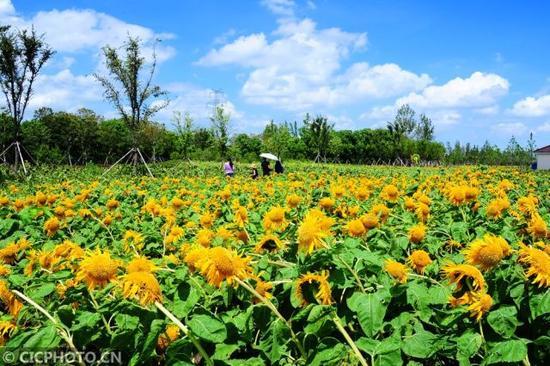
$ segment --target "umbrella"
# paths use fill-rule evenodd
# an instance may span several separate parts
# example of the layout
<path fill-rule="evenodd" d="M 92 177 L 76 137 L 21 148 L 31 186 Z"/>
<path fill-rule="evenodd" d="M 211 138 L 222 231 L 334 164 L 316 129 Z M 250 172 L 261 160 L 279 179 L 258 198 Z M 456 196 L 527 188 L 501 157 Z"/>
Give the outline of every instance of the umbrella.
<path fill-rule="evenodd" d="M 260 157 L 265 158 L 267 159 L 276 161 L 280 159 L 276 156 L 270 153 L 263 153 L 259 155 Z"/>

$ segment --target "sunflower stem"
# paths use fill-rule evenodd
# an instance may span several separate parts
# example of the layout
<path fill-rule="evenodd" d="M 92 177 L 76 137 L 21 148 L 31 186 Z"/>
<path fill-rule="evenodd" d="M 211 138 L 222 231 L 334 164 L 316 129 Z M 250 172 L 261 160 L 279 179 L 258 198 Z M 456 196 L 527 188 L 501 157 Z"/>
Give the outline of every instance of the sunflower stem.
<path fill-rule="evenodd" d="M 79 353 L 72 340 L 72 337 L 70 333 L 63 324 L 62 324 L 56 319 L 45 309 L 34 301 L 22 293 L 17 290 L 12 290 L 13 293 L 32 306 L 47 317 L 54 325 L 58 330 L 60 336 L 65 340 L 69 347 L 77 357 L 79 365 L 85 366 L 81 353 Z"/>
<path fill-rule="evenodd" d="M 352 267 L 340 257 L 338 257 L 338 258 L 351 273 L 355 279 L 358 285 L 363 293 L 366 293 L 366 291 L 360 280 L 360 279 L 356 271 L 354 271 Z"/>
<path fill-rule="evenodd" d="M 92 290 L 88 290 L 88 292 L 90 296 L 91 301 L 95 311 L 100 314 L 107 331 L 110 335 L 113 335 L 113 333 L 108 321 L 106 319 L 103 314 L 99 311 L 99 305 L 96 300 Z"/>
<path fill-rule="evenodd" d="M 205 361 L 207 365 L 212 366 L 214 365 L 212 361 L 202 346 L 198 339 L 197 340 L 186 325 L 185 325 L 178 319 L 167 309 L 159 302 L 157 300 L 154 305 L 164 314 L 175 324 L 176 324 L 181 331 L 188 337 L 197 349 Z"/>
<path fill-rule="evenodd" d="M 235 281 L 244 288 L 257 298 L 263 303 L 282 321 L 283 321 L 290 331 L 292 339 L 298 348 L 303 359 L 305 360 L 307 359 L 305 350 L 293 330 L 290 323 L 282 316 L 275 306 L 271 301 L 260 294 L 253 288 L 247 283 L 236 277 L 235 276 Z"/>
<path fill-rule="evenodd" d="M 351 347 L 362 366 L 368 366 L 367 362 L 354 342 L 347 331 L 346 331 L 339 318 L 335 313 L 332 319 L 337 328 L 344 337 L 349 345 Z"/>

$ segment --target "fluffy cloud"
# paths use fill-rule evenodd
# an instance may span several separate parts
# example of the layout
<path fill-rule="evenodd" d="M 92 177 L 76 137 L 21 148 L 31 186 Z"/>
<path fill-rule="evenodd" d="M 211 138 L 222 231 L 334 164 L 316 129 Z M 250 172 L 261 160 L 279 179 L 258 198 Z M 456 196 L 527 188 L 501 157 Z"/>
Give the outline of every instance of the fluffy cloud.
<path fill-rule="evenodd" d="M 492 131 L 501 135 L 509 136 L 513 135 L 514 136 L 519 136 L 523 134 L 528 131 L 528 127 L 524 123 L 518 122 L 512 122 L 508 123 L 499 123 L 491 127 Z"/>
<path fill-rule="evenodd" d="M 284 17 L 294 17 L 294 12 L 295 4 L 293 0 L 262 0 L 262 5 L 266 6 L 270 11 L 276 15 Z"/>
<path fill-rule="evenodd" d="M 288 19 L 279 21 L 279 26 L 273 33 L 275 39 L 270 42 L 265 34 L 259 33 L 240 37 L 217 49 L 213 49 L 197 61 L 198 65 L 207 66 L 236 65 L 250 70 L 241 92 L 246 101 L 255 104 L 268 105 L 289 110 L 304 110 L 313 106 L 335 106 L 355 102 L 369 98 L 383 98 L 401 95 L 408 92 L 421 90 L 431 83 L 430 77 L 425 74 L 419 75 L 400 68 L 397 64 L 370 65 L 365 62 L 356 63 L 341 71 L 341 63 L 352 52 L 365 48 L 367 41 L 367 34 L 345 32 L 338 28 L 319 29 L 310 18 L 299 21 Z"/>
<path fill-rule="evenodd" d="M 538 117 L 543 116 L 550 115 L 550 95 L 545 95 L 538 98 L 532 97 L 528 97 L 519 101 L 515 103 L 512 109 L 512 113 L 519 116 L 528 117 Z"/>
<path fill-rule="evenodd" d="M 550 122 L 545 122 L 544 124 L 540 125 L 536 128 L 536 131 L 543 132 L 549 132 L 550 134 Z"/>
<path fill-rule="evenodd" d="M 83 51 L 88 51 L 94 54 L 98 53 L 101 47 L 108 44 L 116 47 L 122 44 L 129 34 L 140 38 L 144 43 L 144 55 L 151 60 L 153 45 L 157 39 L 170 39 L 174 37 L 172 34 L 155 32 L 149 28 L 134 24 L 127 23 L 119 19 L 107 14 L 88 9 L 77 9 L 42 11 L 28 19 L 14 15 L 15 11 L 12 4 L 5 0 L 0 0 L 0 22 L 11 24 L 20 28 L 29 28 L 32 24 L 39 33 L 45 33 L 45 38 L 54 50 L 60 53 L 73 53 Z M 156 46 L 157 57 L 160 63 L 175 55 L 175 49 L 170 46 L 160 44 Z"/>
<path fill-rule="evenodd" d="M 55 74 L 49 75 L 39 75 L 34 86 L 35 93 L 29 102 L 29 111 L 45 106 L 53 108 L 73 111 L 84 106 L 89 102 L 97 102 L 102 100 L 102 92 L 98 84 L 92 76 L 74 75 L 69 69 L 65 69 Z"/>
<path fill-rule="evenodd" d="M 509 81 L 496 74 L 475 72 L 469 77 L 464 79 L 459 77 L 453 79 L 442 85 L 433 85 L 426 88 L 420 93 L 412 93 L 398 100 L 396 104 L 400 105 L 405 104 L 409 104 L 414 107 L 425 108 L 470 108 L 474 107 L 478 108 L 494 106 L 498 98 L 508 93 L 509 87 Z"/>

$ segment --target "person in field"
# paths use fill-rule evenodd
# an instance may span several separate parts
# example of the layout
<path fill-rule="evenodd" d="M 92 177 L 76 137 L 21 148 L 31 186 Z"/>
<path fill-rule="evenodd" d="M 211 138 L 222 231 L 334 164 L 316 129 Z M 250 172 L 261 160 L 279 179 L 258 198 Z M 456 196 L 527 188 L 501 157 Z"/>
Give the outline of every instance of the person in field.
<path fill-rule="evenodd" d="M 284 173 L 284 168 L 281 161 L 279 160 L 278 159 L 275 163 L 275 168 L 274 166 L 275 171 L 277 174 L 281 174 Z"/>
<path fill-rule="evenodd" d="M 229 158 L 223 165 L 224 174 L 228 177 L 233 177 L 234 173 L 234 165 L 231 158 Z"/>
<path fill-rule="evenodd" d="M 258 172 L 258 171 L 255 164 L 251 164 L 250 169 L 251 167 L 251 178 L 253 179 L 257 179 L 259 175 Z"/>
<path fill-rule="evenodd" d="M 272 170 L 270 167 L 269 161 L 265 158 L 262 158 L 261 164 L 262 172 L 264 176 L 269 176 Z"/>

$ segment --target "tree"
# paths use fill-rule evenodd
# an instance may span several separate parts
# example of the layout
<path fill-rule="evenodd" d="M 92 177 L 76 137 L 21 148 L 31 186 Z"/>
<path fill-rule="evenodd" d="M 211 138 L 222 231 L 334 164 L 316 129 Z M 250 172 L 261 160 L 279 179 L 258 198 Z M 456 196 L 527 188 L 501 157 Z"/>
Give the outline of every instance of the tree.
<path fill-rule="evenodd" d="M 153 59 L 147 74 L 146 69 L 146 60 L 141 54 L 139 38 L 129 36 L 123 47 L 126 55 L 120 55 L 117 49 L 106 45 L 103 49 L 105 64 L 109 74 L 107 76 L 96 73 L 94 75 L 103 88 L 105 98 L 113 104 L 130 130 L 133 148 L 127 154 L 131 154 L 133 163 L 137 163 L 139 157 L 145 163 L 140 150 L 136 147 L 137 141 L 137 132 L 142 128 L 142 124 L 147 122 L 154 114 L 168 105 L 168 99 L 161 99 L 168 94 L 158 86 L 152 84 L 153 77 L 156 69 L 156 53 L 153 51 Z M 152 174 L 146 164 L 148 172 L 152 177 Z"/>
<path fill-rule="evenodd" d="M 212 123 L 212 129 L 218 146 L 218 150 L 222 159 L 227 158 L 229 135 L 229 130 L 230 114 L 225 112 L 223 105 L 219 105 L 215 107 L 213 116 L 209 117 Z"/>
<path fill-rule="evenodd" d="M 417 123 L 415 119 L 415 112 L 407 103 L 399 108 L 393 121 L 387 123 L 387 127 L 391 134 L 394 142 L 395 149 L 400 157 L 404 151 L 404 146 L 403 146 L 405 138 L 410 138 L 413 132 L 417 128 Z"/>
<path fill-rule="evenodd" d="M 330 146 L 331 132 L 334 128 L 334 124 L 329 124 L 327 118 L 323 116 L 318 116 L 312 120 L 308 114 L 306 114 L 304 121 L 304 128 L 303 130 L 305 139 L 307 140 L 306 145 L 310 146 L 314 149 L 316 162 L 322 160 L 326 161 L 327 152 Z"/>
<path fill-rule="evenodd" d="M 193 119 L 187 111 L 183 114 L 179 111 L 175 111 L 172 120 L 174 125 L 176 129 L 178 145 L 181 154 L 181 158 L 186 159 L 190 159 L 190 153 L 192 145 L 193 135 Z"/>
<path fill-rule="evenodd" d="M 424 114 L 420 114 L 420 120 L 415 129 L 415 135 L 418 140 L 423 141 L 432 141 L 434 133 L 434 127 L 432 122 L 430 118 L 429 118 Z"/>
<path fill-rule="evenodd" d="M 288 153 L 290 145 L 292 141 L 292 136 L 286 124 L 279 125 L 275 124 L 272 119 L 266 126 L 262 134 L 262 141 L 264 146 L 266 150 L 273 153 L 280 158 L 284 158 Z"/>
<path fill-rule="evenodd" d="M 21 132 L 21 124 L 29 101 L 32 95 L 33 89 L 33 85 L 44 64 L 51 58 L 54 52 L 43 40 L 43 35 L 37 35 L 33 27 L 31 30 L 11 31 L 9 26 L 0 27 L 0 88 L 4 94 L 13 129 L 13 141 L 15 145 L 15 162 L 17 167 L 17 163 L 22 156 L 19 144 Z M 21 162 L 26 173 L 26 170 L 23 160 Z"/>

